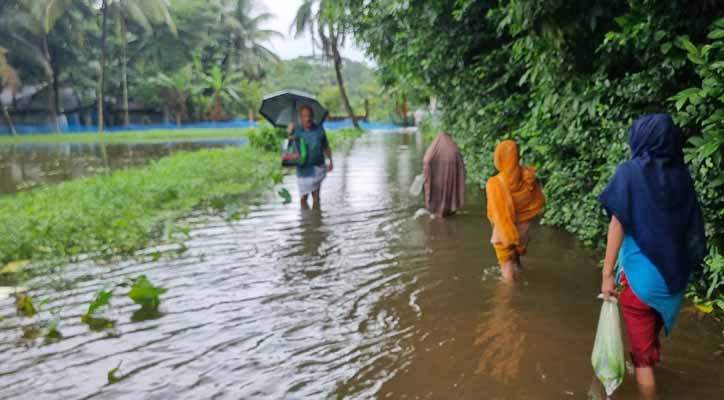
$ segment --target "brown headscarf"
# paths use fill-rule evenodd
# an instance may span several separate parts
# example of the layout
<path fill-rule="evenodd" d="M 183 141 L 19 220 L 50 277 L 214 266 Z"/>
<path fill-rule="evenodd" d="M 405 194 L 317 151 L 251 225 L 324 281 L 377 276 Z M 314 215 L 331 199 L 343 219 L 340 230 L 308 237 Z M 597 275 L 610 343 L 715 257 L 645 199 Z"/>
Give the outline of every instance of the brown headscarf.
<path fill-rule="evenodd" d="M 538 215 L 545 202 L 545 198 L 535 176 L 535 168 L 519 164 L 518 144 L 510 139 L 500 143 L 496 148 L 494 158 L 495 165 L 500 173 L 489 179 L 486 185 L 487 207 L 488 218 L 493 223 L 496 230 L 497 236 L 501 243 L 507 246 L 521 244 L 518 230 L 516 224 L 529 221 Z"/>
<path fill-rule="evenodd" d="M 447 133 L 441 131 L 428 148 L 423 159 L 424 188 L 426 209 L 440 218 L 447 213 L 462 208 L 464 204 L 465 184 L 465 169 L 463 159 L 458 147 Z"/>

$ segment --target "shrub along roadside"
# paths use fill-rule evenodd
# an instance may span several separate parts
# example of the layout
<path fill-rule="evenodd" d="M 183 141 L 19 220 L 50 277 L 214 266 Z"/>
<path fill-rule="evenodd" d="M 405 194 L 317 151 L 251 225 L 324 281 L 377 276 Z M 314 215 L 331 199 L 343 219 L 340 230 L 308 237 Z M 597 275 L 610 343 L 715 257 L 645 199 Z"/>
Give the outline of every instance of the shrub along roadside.
<path fill-rule="evenodd" d="M 608 218 L 596 199 L 620 162 L 628 157 L 627 131 L 634 119 L 649 112 L 667 112 L 672 114 L 688 140 L 685 151 L 704 212 L 710 255 L 697 271 L 688 292 L 702 311 L 718 310 L 724 316 L 724 116 L 724 11 L 716 2 L 656 1 L 615 1 L 598 3 L 521 0 L 501 2 L 463 0 L 415 1 L 400 7 L 390 7 L 380 0 L 344 0 L 351 12 L 355 38 L 365 45 L 383 75 L 434 95 L 442 110 L 442 128 L 453 134 L 465 157 L 469 179 L 481 183 L 495 172 L 492 155 L 496 144 L 506 138 L 520 142 L 523 162 L 537 166 L 547 199 L 543 222 L 566 229 L 590 246 L 603 248 Z M 445 31 L 429 29 L 430 24 L 447 27 Z"/>

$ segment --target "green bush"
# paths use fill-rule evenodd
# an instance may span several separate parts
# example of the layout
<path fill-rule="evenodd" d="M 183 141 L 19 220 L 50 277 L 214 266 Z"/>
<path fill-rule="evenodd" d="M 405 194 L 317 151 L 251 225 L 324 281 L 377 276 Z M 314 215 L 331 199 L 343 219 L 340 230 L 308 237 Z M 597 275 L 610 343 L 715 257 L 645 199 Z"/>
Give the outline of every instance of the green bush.
<path fill-rule="evenodd" d="M 246 130 L 246 135 L 249 140 L 250 145 L 255 148 L 264 151 L 277 153 L 281 151 L 282 144 L 283 140 L 287 137 L 287 133 L 285 129 L 271 126 L 265 124 L 258 128 Z"/>
<path fill-rule="evenodd" d="M 346 0 L 352 13 L 356 39 L 363 42 L 384 75 L 393 76 L 436 96 L 443 108 L 443 128 L 454 135 L 465 157 L 470 179 L 480 184 L 494 173 L 493 149 L 501 139 L 514 139 L 520 142 L 523 162 L 537 166 L 548 201 L 542 222 L 567 229 L 590 245 L 600 248 L 605 245 L 606 215 L 596 200 L 618 164 L 628 157 L 627 131 L 634 119 L 649 112 L 671 112 L 689 139 L 685 154 L 704 210 L 711 253 L 689 292 L 697 300 L 723 306 L 724 293 L 720 284 L 724 277 L 720 254 L 724 253 L 724 45 L 724 10 L 712 1 L 693 2 L 681 0 L 662 2 L 642 0 L 597 3 L 554 0 L 516 0 L 505 2 L 462 0 L 425 1 L 414 0 L 395 8 L 380 0 Z M 445 26 L 446 30 L 430 30 L 429 26 Z"/>

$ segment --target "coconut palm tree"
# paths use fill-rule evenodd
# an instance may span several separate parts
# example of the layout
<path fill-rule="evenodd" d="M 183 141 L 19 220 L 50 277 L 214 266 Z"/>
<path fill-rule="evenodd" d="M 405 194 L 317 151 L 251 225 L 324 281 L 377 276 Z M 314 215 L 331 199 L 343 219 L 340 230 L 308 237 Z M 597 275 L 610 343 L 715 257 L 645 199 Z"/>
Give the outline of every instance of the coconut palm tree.
<path fill-rule="evenodd" d="M 298 9 L 290 30 L 296 37 L 300 37 L 308 31 L 311 33 L 313 45 L 320 48 L 324 56 L 333 61 L 340 94 L 345 108 L 355 127 L 359 129 L 359 124 L 352 108 L 346 92 L 341 70 L 342 66 L 342 59 L 339 49 L 344 46 L 349 30 L 349 26 L 344 17 L 344 13 L 334 1 L 328 0 L 304 0 Z"/>
<path fill-rule="evenodd" d="M 7 87 L 13 95 L 20 83 L 17 73 L 9 64 L 6 59 L 7 49 L 0 47 L 0 92 L 4 91 Z M 13 136 L 17 135 L 11 118 L 4 104 L 2 106 L 3 115 L 9 127 L 10 131 Z"/>
<path fill-rule="evenodd" d="M 0 44 L 13 51 L 13 55 L 41 68 L 46 79 L 48 106 L 52 128 L 56 133 L 60 131 L 58 116 L 58 79 L 57 72 L 49 44 L 50 35 L 62 35 L 82 43 L 81 35 L 84 12 L 89 10 L 88 4 L 83 0 L 24 0 L 20 1 L 6 0 L 0 15 Z"/>
<path fill-rule="evenodd" d="M 154 26 L 161 25 L 166 25 L 173 34 L 176 35 L 176 28 L 169 12 L 169 8 L 168 3 L 164 0 L 108 0 L 109 11 L 115 19 L 120 30 L 119 34 L 121 39 L 121 77 L 122 91 L 123 125 L 129 125 L 128 100 L 128 75 L 127 71 L 128 61 L 127 51 L 128 47 L 128 39 L 129 27 L 139 29 L 141 34 L 148 36 L 152 35 Z"/>
<path fill-rule="evenodd" d="M 279 62 L 278 56 L 263 44 L 276 37 L 283 38 L 283 34 L 274 30 L 264 29 L 260 25 L 274 18 L 273 14 L 266 12 L 254 15 L 254 4 L 252 0 L 222 0 L 219 4 L 221 10 L 222 22 L 220 32 L 221 36 L 220 41 L 226 44 L 226 51 L 224 65 L 228 72 L 235 71 L 242 71 L 252 80 L 259 80 L 263 73 L 263 65 Z"/>

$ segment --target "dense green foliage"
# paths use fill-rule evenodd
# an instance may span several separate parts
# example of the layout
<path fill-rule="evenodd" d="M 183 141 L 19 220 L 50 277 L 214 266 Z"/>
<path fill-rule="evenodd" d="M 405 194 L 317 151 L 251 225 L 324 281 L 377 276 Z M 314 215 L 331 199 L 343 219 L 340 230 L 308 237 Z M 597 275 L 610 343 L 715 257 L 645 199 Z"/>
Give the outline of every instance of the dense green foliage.
<path fill-rule="evenodd" d="M 274 72 L 267 76 L 264 84 L 265 90 L 271 92 L 279 90 L 293 88 L 303 90 L 316 96 L 329 111 L 331 116 L 344 116 L 346 112 L 344 108 L 337 84 L 333 66 L 329 63 L 320 58 L 305 58 L 301 57 L 293 60 L 283 61 Z M 345 60 L 344 67 L 342 73 L 351 105 L 356 115 L 360 116 L 365 114 L 365 99 L 368 103 L 369 113 L 368 118 L 373 121 L 400 121 L 400 116 L 396 114 L 395 101 L 398 96 L 394 93 L 392 89 L 385 86 L 374 69 L 361 62 Z"/>
<path fill-rule="evenodd" d="M 34 108 L 46 108 L 54 130 L 58 130 L 59 114 L 78 111 L 86 124 L 101 122 L 89 113 L 103 110 L 105 125 L 122 125 L 143 120 L 140 115 L 131 115 L 132 110 L 164 109 L 176 123 L 237 118 L 255 119 L 263 94 L 280 88 L 299 87 L 312 91 L 316 95 L 325 91 L 334 116 L 348 114 L 341 92 L 343 86 L 356 115 L 364 113 L 364 99 L 369 99 L 374 118 L 387 119 L 394 105 L 379 94 L 382 90 L 368 66 L 343 59 L 338 48 L 329 53 L 326 45 L 319 49 L 322 57 L 283 62 L 267 46 L 270 39 L 284 35 L 263 27 L 274 15 L 267 13 L 253 0 L 75 0 L 48 2 L 44 0 L 0 0 L 0 89 L 19 90 L 26 86 L 42 88 L 35 96 Z M 324 21 L 324 27 L 349 26 L 345 21 L 313 14 L 311 8 L 306 16 L 315 35 L 323 34 L 317 25 Z M 23 113 L 12 101 L 2 119 L 7 126 L 15 113 Z M 104 97 L 104 108 L 95 103 L 99 97 Z M 306 7 L 318 1 L 305 0 Z M 339 37 L 339 44 L 344 44 L 344 37 Z"/>
<path fill-rule="evenodd" d="M 695 2 L 638 0 L 601 2 L 548 0 L 477 1 L 459 0 L 389 2 L 380 0 L 340 0 L 350 11 L 357 38 L 376 59 L 383 75 L 393 76 L 438 98 L 443 107 L 442 126 L 455 136 L 464 153 L 472 181 L 480 183 L 494 172 L 492 158 L 494 146 L 502 139 L 513 138 L 521 144 L 523 161 L 538 167 L 548 200 L 543 222 L 566 228 L 589 244 L 604 246 L 606 222 L 604 212 L 595 199 L 619 162 L 628 157 L 627 130 L 636 117 L 649 112 L 670 112 L 682 127 L 688 140 L 687 158 L 705 213 L 711 254 L 690 293 L 705 307 L 718 304 L 724 310 L 724 258 L 724 156 L 724 12 L 719 1 L 709 0 Z"/>

